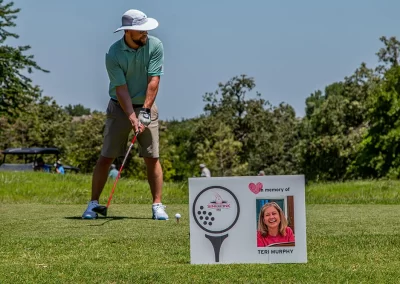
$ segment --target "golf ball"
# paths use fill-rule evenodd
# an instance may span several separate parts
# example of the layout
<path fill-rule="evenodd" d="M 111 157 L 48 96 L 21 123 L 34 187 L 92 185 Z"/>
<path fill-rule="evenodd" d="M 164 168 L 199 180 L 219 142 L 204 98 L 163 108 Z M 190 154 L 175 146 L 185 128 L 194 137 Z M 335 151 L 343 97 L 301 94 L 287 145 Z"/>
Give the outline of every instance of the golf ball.
<path fill-rule="evenodd" d="M 178 213 L 176 213 L 175 216 L 176 219 L 180 219 L 181 217 L 182 216 Z"/>

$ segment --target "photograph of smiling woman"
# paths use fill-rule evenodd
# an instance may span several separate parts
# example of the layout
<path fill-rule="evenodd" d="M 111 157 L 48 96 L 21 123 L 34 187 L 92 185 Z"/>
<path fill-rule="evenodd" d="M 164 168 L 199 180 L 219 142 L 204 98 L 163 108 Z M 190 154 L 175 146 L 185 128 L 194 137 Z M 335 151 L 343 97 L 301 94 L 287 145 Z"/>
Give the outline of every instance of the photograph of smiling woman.
<path fill-rule="evenodd" d="M 262 207 L 260 211 L 258 220 L 257 241 L 257 247 L 264 247 L 279 243 L 295 243 L 295 238 L 292 229 L 288 225 L 288 223 L 284 213 L 280 206 L 275 202 L 269 202 Z"/>

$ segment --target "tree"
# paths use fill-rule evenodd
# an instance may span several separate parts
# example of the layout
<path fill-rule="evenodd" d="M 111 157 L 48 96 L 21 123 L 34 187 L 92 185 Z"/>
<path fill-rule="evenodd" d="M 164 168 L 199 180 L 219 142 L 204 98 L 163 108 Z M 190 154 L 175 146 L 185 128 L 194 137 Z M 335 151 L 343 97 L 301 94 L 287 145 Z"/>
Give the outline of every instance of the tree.
<path fill-rule="evenodd" d="M 3 4 L 4 0 L 0 0 L 0 115 L 14 118 L 18 116 L 20 112 L 25 110 L 26 107 L 40 97 L 41 92 L 38 86 L 33 86 L 31 79 L 27 77 L 24 73 L 31 74 L 34 69 L 45 72 L 49 72 L 37 65 L 33 59 L 33 55 L 26 55 L 24 54 L 31 46 L 20 46 L 15 48 L 10 46 L 4 45 L 4 43 L 8 37 L 18 38 L 17 34 L 7 31 L 6 28 L 12 27 L 16 26 L 14 22 L 20 9 L 13 9 L 14 2 Z"/>
<path fill-rule="evenodd" d="M 347 177 L 348 168 L 357 154 L 358 148 L 367 127 L 366 117 L 367 109 L 367 102 L 376 79 L 372 70 L 367 68 L 364 62 L 350 77 L 346 77 L 343 82 L 338 82 L 327 86 L 323 95 L 319 90 L 307 99 L 306 117 L 302 121 L 300 127 L 300 140 L 298 149 L 301 160 L 302 168 L 307 178 L 311 180 L 341 180 Z"/>
<path fill-rule="evenodd" d="M 227 125 L 220 121 L 210 121 L 214 119 L 210 117 L 202 123 L 211 127 L 211 135 L 209 135 L 202 140 L 196 143 L 196 148 L 195 152 L 197 156 L 197 165 L 204 162 L 210 170 L 213 176 L 223 176 L 244 175 L 247 171 L 247 163 L 242 163 L 237 153 L 241 152 L 242 143 L 234 138 L 233 132 Z M 203 125 L 199 125 L 199 127 L 203 127 Z"/>
<path fill-rule="evenodd" d="M 250 172 L 254 174 L 260 170 L 262 170 L 267 174 L 275 175 L 294 174 L 301 172 L 300 165 L 300 160 L 297 154 L 298 136 L 299 120 L 296 118 L 294 109 L 289 104 L 281 103 L 280 105 L 263 111 L 263 118 L 257 119 L 264 122 L 258 122 L 252 133 L 249 133 L 249 140 L 248 144 L 250 150 L 248 160 Z M 249 112 L 249 118 L 257 117 L 254 113 Z"/>
<path fill-rule="evenodd" d="M 279 107 L 273 108 L 269 102 L 262 98 L 261 94 L 256 91 L 255 98 L 247 98 L 248 93 L 256 86 L 254 79 L 245 75 L 234 77 L 224 84 L 219 82 L 218 90 L 213 93 L 207 93 L 203 98 L 206 103 L 204 110 L 208 116 L 207 124 L 196 132 L 196 139 L 210 144 L 197 149 L 215 151 L 215 141 L 208 138 L 217 135 L 209 129 L 216 131 L 224 131 L 226 137 L 230 137 L 227 129 L 232 132 L 233 142 L 239 142 L 236 147 L 237 153 L 235 153 L 242 165 L 247 165 L 247 170 L 242 166 L 240 175 L 251 175 L 263 169 L 272 174 L 296 172 L 297 165 L 295 151 L 297 132 L 297 123 L 293 108 L 283 103 Z M 222 122 L 227 128 L 214 128 L 214 124 L 218 126 Z M 217 171 L 224 172 L 220 165 Z"/>
<path fill-rule="evenodd" d="M 187 178 L 192 177 L 198 170 L 198 165 L 196 160 L 195 147 L 196 142 L 194 136 L 198 123 L 204 118 L 200 118 L 184 119 L 180 121 L 175 120 L 169 121 L 159 121 L 160 125 L 160 161 L 162 165 L 165 181 L 173 180 L 176 181 L 187 180 Z"/>
<path fill-rule="evenodd" d="M 368 120 L 370 126 L 366 135 L 361 144 L 361 148 L 349 171 L 352 176 L 356 176 L 364 178 L 379 178 L 387 176 L 396 178 L 400 178 L 400 150 L 399 146 L 400 140 L 400 66 L 393 66 L 386 72 L 382 81 L 373 91 L 369 104 Z"/>
<path fill-rule="evenodd" d="M 254 79 L 245 75 L 244 75 L 234 77 L 224 84 L 220 83 L 218 85 L 219 89 L 213 93 L 206 93 L 203 97 L 204 102 L 206 102 L 204 109 L 207 115 L 213 116 L 227 123 L 233 131 L 235 135 L 235 139 L 241 142 L 243 142 L 247 134 L 246 127 L 244 120 L 247 110 L 246 94 L 255 87 Z"/>
<path fill-rule="evenodd" d="M 390 67 L 395 67 L 399 66 L 400 52 L 400 41 L 397 40 L 396 37 L 392 37 L 388 38 L 384 36 L 383 35 L 380 39 L 380 41 L 384 43 L 384 47 L 379 50 L 376 54 L 378 57 L 379 62 L 383 62 Z"/>
<path fill-rule="evenodd" d="M 81 104 L 73 105 L 69 104 L 68 106 L 64 107 L 64 109 L 69 115 L 73 116 L 77 116 L 90 115 L 91 113 L 91 112 L 90 108 L 86 108 L 82 105 Z"/>
<path fill-rule="evenodd" d="M 325 95 L 319 90 L 318 90 L 313 93 L 307 98 L 306 99 L 306 106 L 305 117 L 309 119 L 316 110 L 320 108 L 325 99 Z"/>
<path fill-rule="evenodd" d="M 79 166 L 82 172 L 92 172 L 95 165 L 100 154 L 102 145 L 104 128 L 105 114 L 99 113 L 86 118 L 82 118 L 74 119 L 67 129 L 68 132 L 65 136 L 64 144 L 66 145 L 66 149 L 65 153 L 66 159 L 71 164 Z"/>
<path fill-rule="evenodd" d="M 56 104 L 56 102 L 49 97 L 42 97 L 35 104 L 31 104 L 29 107 L 10 123 L 9 121 L 5 121 L 4 125 L 0 134 L 0 147 L 58 147 L 63 151 L 63 141 L 69 127 L 70 117 L 61 110 L 61 107 Z"/>

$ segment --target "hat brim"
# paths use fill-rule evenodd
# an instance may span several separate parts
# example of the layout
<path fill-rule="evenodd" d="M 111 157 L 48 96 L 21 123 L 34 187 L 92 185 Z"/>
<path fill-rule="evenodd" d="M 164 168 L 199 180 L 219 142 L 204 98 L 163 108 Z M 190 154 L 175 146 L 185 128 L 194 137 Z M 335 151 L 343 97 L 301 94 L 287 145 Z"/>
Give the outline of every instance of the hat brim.
<path fill-rule="evenodd" d="M 123 30 L 129 30 L 146 31 L 153 30 L 157 28 L 159 24 L 157 20 L 153 18 L 147 18 L 147 22 L 141 25 L 126 26 L 122 26 L 116 30 L 115 29 L 114 33 Z"/>

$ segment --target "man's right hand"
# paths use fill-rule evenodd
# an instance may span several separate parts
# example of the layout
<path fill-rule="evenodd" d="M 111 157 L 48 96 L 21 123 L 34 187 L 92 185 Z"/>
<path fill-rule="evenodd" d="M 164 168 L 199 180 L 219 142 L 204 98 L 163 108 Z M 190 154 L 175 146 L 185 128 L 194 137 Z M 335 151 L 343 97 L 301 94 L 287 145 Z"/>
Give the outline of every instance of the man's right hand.
<path fill-rule="evenodd" d="M 116 88 L 116 95 L 119 103 L 121 107 L 130 120 L 132 127 L 135 133 L 137 133 L 137 134 L 141 132 L 145 129 L 145 126 L 141 124 L 136 115 L 133 108 L 127 85 L 125 84 L 126 85 L 118 86 Z"/>
<path fill-rule="evenodd" d="M 139 133 L 143 131 L 144 130 L 144 126 L 143 125 L 139 123 L 139 121 L 134 112 L 129 116 L 129 119 L 132 125 L 133 129 L 135 133 Z"/>

